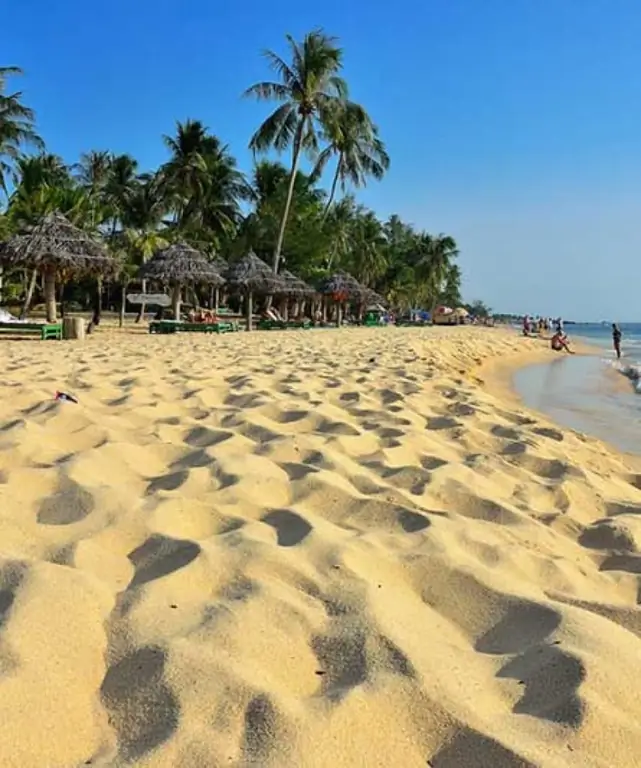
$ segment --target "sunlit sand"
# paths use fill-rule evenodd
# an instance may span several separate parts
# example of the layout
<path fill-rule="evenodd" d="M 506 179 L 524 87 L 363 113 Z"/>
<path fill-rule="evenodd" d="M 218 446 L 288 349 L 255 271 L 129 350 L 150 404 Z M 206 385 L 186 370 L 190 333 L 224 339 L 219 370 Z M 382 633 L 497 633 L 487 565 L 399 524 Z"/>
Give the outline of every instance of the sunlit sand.
<path fill-rule="evenodd" d="M 641 697 L 638 690 L 641 618 L 637 604 L 641 566 L 641 480 L 628 460 L 593 439 L 560 428 L 497 394 L 484 361 L 545 354 L 540 344 L 498 329 L 380 329 L 239 333 L 221 337 L 155 337 L 133 330 L 102 330 L 82 343 L 0 341 L 0 723 L 0 766 L 27 768 L 135 765 L 174 768 L 225 766 L 388 766 L 449 768 L 469 766 L 636 766 L 641 754 Z M 53 402 L 55 390 L 72 392 L 80 403 Z"/>

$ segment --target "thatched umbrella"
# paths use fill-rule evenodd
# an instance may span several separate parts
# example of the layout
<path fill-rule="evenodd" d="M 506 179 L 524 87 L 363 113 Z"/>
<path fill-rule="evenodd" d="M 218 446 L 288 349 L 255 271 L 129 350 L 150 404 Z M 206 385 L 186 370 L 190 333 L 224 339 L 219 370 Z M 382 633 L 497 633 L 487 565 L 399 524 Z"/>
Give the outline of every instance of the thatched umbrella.
<path fill-rule="evenodd" d="M 337 305 L 336 321 L 339 326 L 341 322 L 342 307 L 345 302 L 350 300 L 363 301 L 366 294 L 367 289 L 363 286 L 353 277 L 349 274 L 343 271 L 338 271 L 329 277 L 323 280 L 319 288 L 319 292 L 327 296 L 331 296 Z"/>
<path fill-rule="evenodd" d="M 316 289 L 312 287 L 288 270 L 283 270 L 279 272 L 279 276 L 283 281 L 283 286 L 278 292 L 284 307 L 283 315 L 287 318 L 288 310 L 288 299 L 295 299 L 295 314 L 298 314 L 301 304 L 304 306 L 304 301 L 317 295 Z"/>
<path fill-rule="evenodd" d="M 210 287 L 210 299 L 209 297 L 210 308 L 213 308 L 218 313 L 220 298 L 220 288 L 217 284 Z M 221 276 L 225 273 L 229 266 L 227 261 L 218 255 L 215 255 L 209 260 L 215 267 Z"/>
<path fill-rule="evenodd" d="M 243 257 L 231 264 L 223 276 L 230 287 L 244 293 L 246 297 L 247 330 L 252 330 L 253 294 L 270 295 L 280 293 L 284 290 L 285 282 L 281 276 L 274 273 L 271 268 L 251 251 Z"/>
<path fill-rule="evenodd" d="M 379 305 L 385 308 L 388 307 L 388 303 L 386 299 L 372 289 L 366 288 L 364 296 L 364 300 L 367 305 Z"/>
<path fill-rule="evenodd" d="M 300 299 L 316 295 L 317 291 L 288 270 L 284 270 L 279 273 L 279 277 L 283 280 L 284 284 L 282 291 L 283 295 L 289 296 Z"/>
<path fill-rule="evenodd" d="M 56 278 L 62 276 L 67 278 L 71 275 L 92 274 L 115 274 L 118 270 L 118 263 L 104 245 L 85 232 L 69 222 L 64 216 L 58 213 L 52 213 L 43 218 L 38 224 L 29 228 L 27 232 L 15 236 L 0 244 L 0 264 L 11 267 L 23 266 L 31 268 L 44 275 L 44 288 L 47 317 L 47 322 L 57 322 L 56 302 Z"/>
<path fill-rule="evenodd" d="M 172 286 L 172 305 L 175 319 L 180 320 L 181 290 L 184 285 L 192 285 L 200 283 L 218 286 L 222 285 L 225 281 L 213 262 L 208 261 L 203 254 L 183 242 L 173 244 L 159 251 L 145 264 L 139 269 L 139 276 L 145 279 L 158 281 Z"/>
<path fill-rule="evenodd" d="M 367 289 L 360 284 L 356 279 L 346 272 L 342 271 L 338 271 L 329 277 L 324 279 L 321 284 L 319 290 L 320 293 L 334 297 L 338 300 L 358 300 L 363 298 Z"/>

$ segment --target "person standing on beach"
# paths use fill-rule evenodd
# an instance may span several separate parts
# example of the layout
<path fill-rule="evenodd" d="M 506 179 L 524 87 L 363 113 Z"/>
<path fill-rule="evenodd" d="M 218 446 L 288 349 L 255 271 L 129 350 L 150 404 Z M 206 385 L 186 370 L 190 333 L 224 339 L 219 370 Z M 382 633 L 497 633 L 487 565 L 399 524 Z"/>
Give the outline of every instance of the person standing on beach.
<path fill-rule="evenodd" d="M 613 344 L 617 359 L 621 359 L 621 343 L 622 333 L 620 329 L 616 323 L 612 323 L 612 332 Z"/>

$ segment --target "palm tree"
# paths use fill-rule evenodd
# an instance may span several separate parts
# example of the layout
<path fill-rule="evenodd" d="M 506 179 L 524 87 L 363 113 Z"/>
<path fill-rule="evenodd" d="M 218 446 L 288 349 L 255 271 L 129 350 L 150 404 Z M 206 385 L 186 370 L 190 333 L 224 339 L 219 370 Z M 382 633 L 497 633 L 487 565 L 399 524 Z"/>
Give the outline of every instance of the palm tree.
<path fill-rule="evenodd" d="M 124 318 L 125 296 L 127 285 L 139 267 L 145 263 L 156 251 L 167 245 L 166 234 L 161 230 L 162 218 L 166 210 L 166 205 L 159 192 L 157 177 L 151 174 L 145 174 L 140 176 L 126 207 L 123 212 L 121 237 L 119 243 L 127 258 L 127 267 L 121 276 L 122 295 L 120 321 L 122 326 Z M 135 322 L 140 322 L 144 316 L 146 306 L 142 303 Z M 146 280 L 142 280 L 142 292 L 146 294 Z"/>
<path fill-rule="evenodd" d="M 118 251 L 117 232 L 120 227 L 138 183 L 137 170 L 138 162 L 128 154 L 110 155 L 105 159 L 101 153 L 90 153 L 86 158 L 85 175 L 89 177 L 96 218 L 95 224 L 99 221 L 108 223 L 109 229 L 106 235 L 109 247 L 114 251 Z M 93 317 L 91 323 L 92 327 L 100 324 L 102 312 L 103 279 L 99 274 L 96 280 L 96 288 Z"/>
<path fill-rule="evenodd" d="M 337 155 L 337 163 L 324 214 L 326 218 L 335 195 L 338 183 L 344 192 L 350 182 L 355 188 L 365 187 L 368 176 L 378 180 L 382 179 L 390 164 L 390 160 L 383 143 L 378 135 L 378 130 L 363 107 L 353 102 L 338 102 L 330 112 L 323 131 L 323 137 L 330 143 L 319 155 L 313 174 L 315 178 L 319 178 L 332 156 Z"/>
<path fill-rule="evenodd" d="M 24 145 L 31 145 L 40 150 L 44 150 L 44 143 L 35 130 L 34 126 L 35 116 L 33 111 L 22 103 L 22 92 L 5 93 L 7 77 L 23 74 L 19 67 L 0 67 L 0 189 L 7 195 L 6 175 L 11 172 L 12 166 L 19 158 L 21 149 Z"/>
<path fill-rule="evenodd" d="M 352 273 L 357 280 L 365 285 L 372 285 L 377 278 L 384 273 L 387 266 L 385 250 L 386 241 L 382 224 L 372 211 L 359 210 L 353 226 L 352 240 L 350 246 L 352 250 L 351 260 L 352 268 Z"/>
<path fill-rule="evenodd" d="M 442 291 L 453 261 L 458 255 L 457 243 L 451 236 L 441 234 L 435 237 L 422 232 L 417 238 L 416 265 L 417 276 L 422 280 L 432 300 L 432 310 L 434 309 Z"/>
<path fill-rule="evenodd" d="M 159 174 L 160 188 L 169 208 L 175 215 L 175 227 L 180 233 L 182 238 L 189 240 L 202 247 L 212 241 L 217 245 L 235 231 L 241 220 L 240 201 L 249 196 L 249 188 L 243 175 L 237 168 L 236 162 L 226 146 L 199 121 L 188 120 L 184 123 L 177 123 L 176 136 L 164 136 L 165 144 L 171 153 L 171 157 L 162 167 Z"/>
<path fill-rule="evenodd" d="M 281 152 L 291 147 L 292 153 L 288 190 L 285 202 L 279 232 L 273 255 L 273 271 L 278 272 L 285 231 L 289 214 L 300 157 L 303 150 L 314 152 L 318 149 L 317 129 L 328 120 L 331 108 L 336 102 L 347 98 L 347 85 L 339 75 L 343 65 L 343 53 L 335 38 L 328 36 L 320 29 L 306 34 L 302 42 L 295 41 L 291 35 L 287 36 L 291 59 L 290 64 L 270 49 L 264 54 L 279 81 L 260 82 L 250 87 L 244 94 L 258 99 L 281 102 L 279 107 L 265 120 L 252 137 L 249 146 L 256 154 L 273 148 Z"/>

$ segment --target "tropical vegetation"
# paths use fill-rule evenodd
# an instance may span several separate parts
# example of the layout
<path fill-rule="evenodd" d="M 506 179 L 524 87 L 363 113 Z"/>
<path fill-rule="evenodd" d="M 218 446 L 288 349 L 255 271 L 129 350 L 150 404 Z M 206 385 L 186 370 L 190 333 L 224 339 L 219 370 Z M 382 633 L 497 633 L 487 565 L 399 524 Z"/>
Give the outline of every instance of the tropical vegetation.
<path fill-rule="evenodd" d="M 457 263 L 458 247 L 452 236 L 419 230 L 396 215 L 383 219 L 359 202 L 355 194 L 372 181 L 383 179 L 391 163 L 377 126 L 365 107 L 352 99 L 343 71 L 343 50 L 337 40 L 316 29 L 299 41 L 287 35 L 285 54 L 267 50 L 264 55 L 273 78 L 251 85 L 245 95 L 275 105 L 249 141 L 254 166 L 243 172 L 228 145 L 198 119 L 181 121 L 157 141 L 164 143 L 167 158 L 155 169 L 141 169 L 133 156 L 92 148 L 75 161 L 49 152 L 37 131 L 35 116 L 21 92 L 12 90 L 9 83 L 22 72 L 16 67 L 0 67 L 0 240 L 39 222 L 47 213 L 60 212 L 77 226 L 103 240 L 124 265 L 115 283 L 71 280 L 62 289 L 66 300 L 94 309 L 94 322 L 99 322 L 102 305 L 117 306 L 126 286 L 137 279 L 137 270 L 156 250 L 172 242 L 184 241 L 212 258 L 233 260 L 251 249 L 277 271 L 285 268 L 312 284 L 338 269 L 346 271 L 400 309 L 461 304 L 461 272 Z M 19 270 L 3 275 L 2 299 L 28 305 L 41 291 L 37 274 Z"/>

